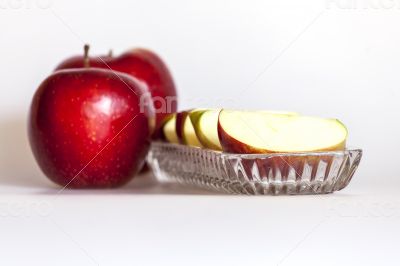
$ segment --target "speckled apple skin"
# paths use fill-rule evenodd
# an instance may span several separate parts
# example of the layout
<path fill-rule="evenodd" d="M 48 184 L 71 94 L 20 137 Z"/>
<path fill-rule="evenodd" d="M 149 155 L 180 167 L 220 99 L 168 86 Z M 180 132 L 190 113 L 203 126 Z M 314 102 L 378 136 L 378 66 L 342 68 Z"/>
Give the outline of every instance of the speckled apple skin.
<path fill-rule="evenodd" d="M 151 97 L 146 92 L 146 88 L 138 81 L 126 74 L 99 69 L 91 69 L 75 69 L 58 71 L 51 75 L 40 85 L 33 98 L 30 111 L 28 126 L 28 134 L 33 153 L 41 169 L 47 177 L 59 185 L 71 188 L 108 188 L 120 186 L 128 182 L 141 168 L 150 145 L 150 137 L 152 130 L 151 121 L 155 119 L 154 109 L 146 105 L 142 112 L 139 105 L 141 97 Z"/>
<path fill-rule="evenodd" d="M 166 65 L 160 57 L 151 51 L 141 48 L 135 48 L 115 57 L 109 56 L 89 57 L 89 63 L 90 67 L 116 70 L 130 75 L 138 79 L 147 85 L 153 99 L 154 106 L 156 110 L 156 129 L 160 128 L 166 116 L 177 111 L 177 91 L 171 74 Z M 75 68 L 84 68 L 84 56 L 74 56 L 62 62 L 57 66 L 56 70 Z"/>

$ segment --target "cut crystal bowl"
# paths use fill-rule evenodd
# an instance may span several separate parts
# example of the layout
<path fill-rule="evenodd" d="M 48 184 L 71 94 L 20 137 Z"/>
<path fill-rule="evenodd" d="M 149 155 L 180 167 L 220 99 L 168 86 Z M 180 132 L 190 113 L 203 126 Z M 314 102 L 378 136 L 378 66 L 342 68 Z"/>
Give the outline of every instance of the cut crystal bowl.
<path fill-rule="evenodd" d="M 362 149 L 348 149 L 341 151 L 290 153 L 250 154 L 233 154 L 189 146 L 159 142 L 153 142 L 147 160 L 157 179 L 162 182 L 179 183 L 185 185 L 192 185 L 221 192 L 237 194 L 262 195 L 279 195 L 318 194 L 331 193 L 345 188 L 349 183 L 360 162 L 362 155 Z"/>

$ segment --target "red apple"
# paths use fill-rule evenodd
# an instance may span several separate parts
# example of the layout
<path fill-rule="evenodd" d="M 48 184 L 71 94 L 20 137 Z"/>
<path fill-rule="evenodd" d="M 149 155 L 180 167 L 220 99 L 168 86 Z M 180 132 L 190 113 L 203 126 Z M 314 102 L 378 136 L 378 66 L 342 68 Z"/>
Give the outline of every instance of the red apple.
<path fill-rule="evenodd" d="M 33 98 L 30 111 L 28 130 L 31 147 L 34 155 L 41 169 L 51 180 L 60 185 L 72 188 L 106 188 L 120 186 L 129 181 L 141 168 L 149 148 L 151 134 L 153 130 L 155 117 L 154 110 L 150 105 L 140 106 L 140 98 L 147 97 L 151 104 L 151 99 L 145 86 L 131 76 L 122 73 L 101 69 L 88 68 L 57 71 L 50 76 L 40 85 Z"/>
<path fill-rule="evenodd" d="M 67 59 L 57 66 L 56 70 L 62 69 L 81 68 L 87 66 L 99 68 L 110 69 L 128 74 L 133 76 L 146 84 L 151 94 L 156 112 L 156 129 L 160 128 L 166 116 L 177 111 L 177 92 L 171 75 L 165 63 L 154 53 L 148 50 L 140 48 L 133 49 L 115 57 L 111 54 L 104 56 L 100 56 L 88 57 L 88 47 L 86 44 L 85 48 L 85 52 L 83 56 L 77 56 Z"/>

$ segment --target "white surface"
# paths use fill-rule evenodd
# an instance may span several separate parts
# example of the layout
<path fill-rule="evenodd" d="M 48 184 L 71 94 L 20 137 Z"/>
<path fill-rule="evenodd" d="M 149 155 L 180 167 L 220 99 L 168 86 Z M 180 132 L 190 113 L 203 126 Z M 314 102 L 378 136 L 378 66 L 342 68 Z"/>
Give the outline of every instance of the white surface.
<path fill-rule="evenodd" d="M 378 265 L 383 262 L 387 265 L 396 265 L 400 234 L 400 198 L 397 191 L 384 191 L 376 192 L 359 190 L 354 186 L 336 194 L 320 196 L 258 197 L 218 195 L 197 191 L 189 191 L 176 188 L 153 185 L 149 176 L 139 178 L 124 189 L 105 191 L 66 191 L 57 196 L 57 189 L 40 185 L 22 190 L 20 186 L 8 186 L 9 196 L 3 191 L 0 201 L 1 205 L 0 230 L 1 261 L 9 265 L 205 265 L 320 265 Z"/>
<path fill-rule="evenodd" d="M 400 21 L 400 3 L 396 1 L 334 1 L 330 0 L 238 1 L 70 1 L 0 0 L 0 86 L 2 94 L 0 102 L 0 265 L 7 265 L 186 265 L 272 265 L 369 264 L 396 265 L 400 233 L 400 182 L 398 168 L 400 97 L 399 91 L 400 39 L 398 28 Z M 364 157 L 353 181 L 347 189 L 334 195 L 295 197 L 247 197 L 212 195 L 153 185 L 133 183 L 122 189 L 110 191 L 65 191 L 56 197 L 58 190 L 38 170 L 27 145 L 25 122 L 31 97 L 38 85 L 62 59 L 80 52 L 85 41 L 91 44 L 93 54 L 104 53 L 113 47 L 116 54 L 136 45 L 148 47 L 160 53 L 172 70 L 179 90 L 181 109 L 200 106 L 292 110 L 308 114 L 340 118 L 349 128 L 351 145 L 364 148 Z M 149 179 L 136 179 L 138 183 L 147 183 Z"/>

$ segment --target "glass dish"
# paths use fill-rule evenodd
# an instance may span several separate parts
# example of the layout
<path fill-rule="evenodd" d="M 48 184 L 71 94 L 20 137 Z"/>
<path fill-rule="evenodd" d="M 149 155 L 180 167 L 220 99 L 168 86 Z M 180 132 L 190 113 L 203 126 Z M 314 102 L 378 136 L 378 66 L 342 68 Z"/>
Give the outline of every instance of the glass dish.
<path fill-rule="evenodd" d="M 211 150 L 174 144 L 158 142 L 153 142 L 147 160 L 157 179 L 162 182 L 170 182 L 196 186 L 226 193 L 257 195 L 279 195 L 318 194 L 331 193 L 345 188 L 349 183 L 360 162 L 362 155 L 362 149 L 347 149 L 343 151 L 294 153 L 248 154 L 232 154 Z"/>

